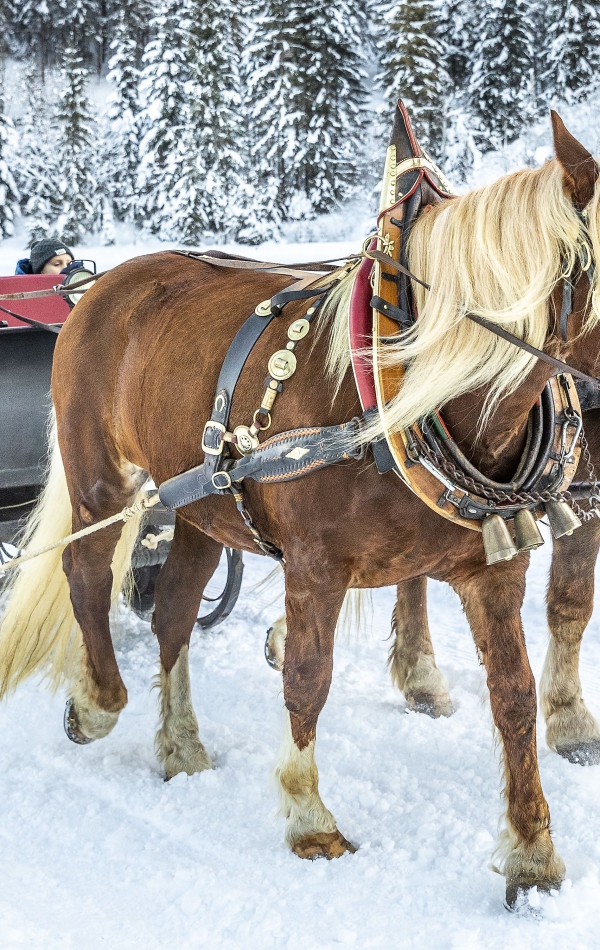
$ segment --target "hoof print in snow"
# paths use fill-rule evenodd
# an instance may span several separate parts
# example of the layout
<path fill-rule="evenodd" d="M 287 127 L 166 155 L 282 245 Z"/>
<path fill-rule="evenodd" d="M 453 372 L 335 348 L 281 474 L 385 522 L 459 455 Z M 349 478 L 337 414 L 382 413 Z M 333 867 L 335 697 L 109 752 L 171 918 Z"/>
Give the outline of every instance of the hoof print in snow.
<path fill-rule="evenodd" d="M 292 843 L 292 849 L 295 854 L 302 859 L 313 860 L 320 858 L 325 858 L 329 860 L 340 857 L 345 853 L 355 853 L 357 849 L 340 832 L 336 831 L 331 833 L 318 833 L 306 836 Z"/>
<path fill-rule="evenodd" d="M 595 739 L 586 742 L 582 742 L 556 747 L 557 753 L 572 763 L 584 766 L 588 766 L 600 764 L 600 740 Z"/>

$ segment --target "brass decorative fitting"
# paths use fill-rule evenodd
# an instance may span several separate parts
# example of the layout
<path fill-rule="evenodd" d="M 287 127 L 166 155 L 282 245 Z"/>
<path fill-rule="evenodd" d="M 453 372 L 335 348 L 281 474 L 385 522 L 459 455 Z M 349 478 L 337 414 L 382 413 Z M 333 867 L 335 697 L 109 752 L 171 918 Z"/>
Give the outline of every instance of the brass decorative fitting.
<path fill-rule="evenodd" d="M 310 324 L 308 320 L 304 318 L 295 321 L 288 327 L 288 338 L 292 341 L 297 341 L 303 339 L 307 334 L 310 328 Z M 310 314 L 312 308 L 307 312 Z"/>
<path fill-rule="evenodd" d="M 297 362 L 295 354 L 287 350 L 279 350 L 271 356 L 268 365 L 268 370 L 271 376 L 278 380 L 282 381 L 291 377 L 296 370 Z"/>
<path fill-rule="evenodd" d="M 269 299 L 259 303 L 255 308 L 255 313 L 259 316 L 270 316 L 272 312 L 271 307 L 271 300 Z"/>
<path fill-rule="evenodd" d="M 245 455 L 249 454 L 257 448 L 259 443 L 258 438 L 251 434 L 249 427 L 241 425 L 235 428 L 233 434 L 236 440 L 236 447 L 240 454 Z"/>
<path fill-rule="evenodd" d="M 272 408 L 274 403 L 277 396 L 277 389 L 269 387 L 265 391 L 262 400 L 260 408 L 266 412 L 269 412 Z"/>

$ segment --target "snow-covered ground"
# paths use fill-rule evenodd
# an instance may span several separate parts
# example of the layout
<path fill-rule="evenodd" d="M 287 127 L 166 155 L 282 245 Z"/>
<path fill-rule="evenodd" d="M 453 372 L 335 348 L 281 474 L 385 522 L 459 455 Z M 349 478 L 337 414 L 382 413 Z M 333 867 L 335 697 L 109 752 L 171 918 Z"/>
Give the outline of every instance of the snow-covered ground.
<path fill-rule="evenodd" d="M 492 732 L 485 682 L 458 601 L 448 587 L 430 585 L 431 626 L 440 665 L 448 676 L 457 711 L 451 719 L 435 721 L 407 710 L 391 684 L 385 666 L 393 590 L 374 592 L 372 624 L 357 638 L 337 640 L 333 686 L 319 725 L 317 752 L 322 794 L 344 834 L 359 846 L 356 854 L 331 862 L 302 862 L 286 849 L 269 777 L 279 739 L 282 703 L 281 678 L 263 660 L 265 628 L 281 611 L 280 587 L 255 594 L 251 588 L 273 565 L 256 556 L 247 556 L 242 596 L 232 616 L 212 633 L 194 632 L 190 656 L 194 697 L 203 739 L 215 763 L 215 770 L 165 783 L 151 748 L 158 710 L 149 684 L 157 669 L 157 648 L 148 626 L 122 607 L 116 639 L 119 664 L 129 692 L 129 703 L 110 737 L 83 748 L 70 744 L 62 729 L 63 695 L 53 698 L 39 685 L 27 682 L 0 710 L 0 837 L 1 843 L 0 946 L 6 950 L 150 950 L 206 948 L 228 950 L 331 950 L 336 947 L 454 950 L 572 950 L 594 950 L 600 946 L 600 769 L 576 767 L 546 750 L 540 721 L 539 755 L 543 785 L 551 807 L 555 840 L 567 864 L 568 878 L 559 895 L 539 900 L 539 920 L 513 916 L 503 909 L 504 880 L 489 868 L 501 806 L 499 759 Z M 543 603 L 550 544 L 534 554 L 524 614 L 529 650 L 536 677 L 540 673 L 546 641 Z M 582 669 L 585 695 L 594 714 L 600 715 L 598 619 L 594 619 L 583 644 Z"/>
<path fill-rule="evenodd" d="M 282 703 L 281 678 L 263 659 L 264 631 L 281 611 L 281 585 L 256 592 L 254 585 L 272 569 L 272 562 L 246 555 L 246 574 L 238 607 L 222 627 L 208 633 L 194 632 L 190 656 L 193 688 L 202 737 L 216 765 L 213 771 L 164 783 L 152 749 L 158 709 L 149 685 L 157 669 L 157 648 L 148 626 L 122 607 L 115 636 L 120 667 L 129 692 L 129 704 L 111 736 L 84 748 L 70 744 L 62 729 L 63 696 L 51 697 L 39 683 L 28 682 L 0 708 L 0 950 L 149 950 L 209 948 L 213 950 L 329 950 L 341 945 L 388 950 L 523 950 L 600 949 L 600 769 L 575 767 L 547 750 L 539 723 L 540 770 L 553 818 L 554 839 L 567 865 L 568 879 L 559 895 L 540 898 L 537 919 L 512 915 L 503 910 L 504 880 L 489 868 L 502 804 L 499 756 L 494 740 L 485 684 L 458 601 L 449 589 L 432 583 L 430 594 L 431 627 L 440 667 L 447 674 L 457 711 L 450 720 L 435 721 L 406 711 L 404 701 L 390 683 L 385 664 L 393 590 L 375 591 L 371 626 L 358 637 L 337 640 L 332 692 L 319 724 L 317 751 L 323 798 L 358 851 L 333 862 L 302 862 L 286 849 L 269 777 L 279 740 Z M 524 614 L 530 656 L 536 677 L 540 674 L 546 643 L 544 596 L 550 553 L 549 543 L 533 555 Z M 341 243 L 269 245 L 237 251 L 248 256 L 285 261 L 329 258 L 359 249 L 366 225 L 357 218 Z M 592 619 L 582 650 L 582 677 L 589 708 L 600 717 L 598 617 Z M 135 255 L 159 249 L 159 242 L 146 240 L 116 246 L 77 248 L 104 269 Z M 11 273 L 25 243 L 20 236 L 0 245 L 0 273 Z"/>

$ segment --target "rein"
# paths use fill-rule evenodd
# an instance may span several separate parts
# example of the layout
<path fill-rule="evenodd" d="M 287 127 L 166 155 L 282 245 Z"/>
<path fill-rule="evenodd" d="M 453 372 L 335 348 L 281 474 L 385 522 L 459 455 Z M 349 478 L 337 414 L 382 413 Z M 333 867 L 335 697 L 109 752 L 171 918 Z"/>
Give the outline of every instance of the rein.
<path fill-rule="evenodd" d="M 557 373 L 567 373 L 595 385 L 600 388 L 600 379 L 591 376 L 554 357 L 535 347 L 503 328 L 474 313 L 464 312 L 464 317 L 478 324 L 497 336 L 552 366 Z M 413 274 L 405 267 L 387 254 L 377 250 L 365 250 L 361 256 L 380 262 L 393 269 L 421 285 L 427 290 L 432 291 L 431 286 Z M 566 343 L 566 324 L 571 313 L 573 285 L 566 276 L 563 280 L 563 305 L 561 309 L 561 335 Z M 384 311 L 386 315 L 394 319 L 393 307 L 387 306 Z"/>
<path fill-rule="evenodd" d="M 0 300 L 20 300 L 41 298 L 51 296 L 65 296 L 76 292 L 75 288 L 79 288 L 95 281 L 109 272 L 105 271 L 93 275 L 73 285 L 56 285 L 51 288 L 37 291 L 17 292 L 10 294 L 0 294 Z M 10 314 L 16 317 L 16 314 Z M 26 319 L 20 317 L 18 319 Z"/>

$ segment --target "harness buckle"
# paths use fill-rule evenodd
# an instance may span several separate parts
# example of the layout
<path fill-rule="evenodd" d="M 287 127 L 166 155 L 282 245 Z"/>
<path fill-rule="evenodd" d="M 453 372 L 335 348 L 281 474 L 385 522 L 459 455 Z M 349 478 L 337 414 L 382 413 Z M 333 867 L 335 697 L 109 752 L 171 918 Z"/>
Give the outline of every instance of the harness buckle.
<path fill-rule="evenodd" d="M 221 423 L 210 420 L 206 422 L 203 432 L 201 445 L 205 454 L 214 455 L 219 456 L 222 451 L 222 444 L 227 430 L 225 426 Z M 210 430 L 215 430 L 219 435 L 210 436 Z M 207 433 L 210 440 L 213 444 L 207 444 Z"/>
<path fill-rule="evenodd" d="M 211 479 L 214 488 L 221 491 L 231 488 L 232 484 L 232 480 L 230 474 L 226 471 L 219 471 L 214 473 Z M 221 479 L 223 479 L 223 484 L 219 483 Z"/>

